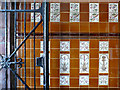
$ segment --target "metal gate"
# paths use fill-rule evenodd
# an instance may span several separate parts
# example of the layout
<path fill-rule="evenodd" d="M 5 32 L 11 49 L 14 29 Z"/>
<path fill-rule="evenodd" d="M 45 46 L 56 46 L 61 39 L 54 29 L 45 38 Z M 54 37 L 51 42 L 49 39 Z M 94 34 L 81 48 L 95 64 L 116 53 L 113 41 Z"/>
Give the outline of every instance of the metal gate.
<path fill-rule="evenodd" d="M 47 89 L 48 90 L 49 88 L 49 59 L 48 61 L 49 55 L 48 47 L 49 45 L 49 2 L 48 4 L 47 0 L 44 0 L 44 2 L 42 2 L 42 6 L 38 9 L 35 9 L 35 0 L 34 1 L 34 10 L 30 10 L 26 9 L 26 0 L 24 0 L 24 9 L 20 10 L 16 9 L 17 5 L 17 1 L 13 2 L 14 3 L 13 6 L 14 4 L 14 9 L 7 9 L 7 0 L 5 0 L 5 9 L 0 10 L 0 12 L 4 12 L 5 14 L 5 20 L 4 18 L 5 22 L 5 56 L 0 55 L 1 58 L 0 63 L 1 67 L 0 69 L 1 69 L 5 68 L 6 76 L 6 82 L 5 80 L 6 84 L 5 86 L 6 90 L 7 90 L 7 71 L 8 69 L 13 73 L 15 77 L 14 81 L 15 83 L 15 87 L 13 88 L 17 89 L 17 79 L 19 79 L 25 87 L 25 90 L 28 89 L 30 90 L 30 87 L 27 85 L 26 80 L 26 41 L 30 36 L 32 33 L 34 37 L 34 89 L 36 89 L 36 79 L 35 75 L 36 71 L 36 65 L 39 66 L 43 67 L 44 75 L 44 85 L 43 85 L 45 90 Z M 13 12 L 14 14 L 14 50 L 9 56 L 8 53 L 8 44 L 7 46 L 8 42 L 8 37 L 7 20 L 8 19 L 7 16 L 8 12 Z M 43 57 L 37 58 L 35 56 L 35 31 L 37 28 L 43 21 L 43 54 L 44 52 Z M 17 25 L 16 27 L 17 22 L 16 21 L 17 15 L 16 13 L 19 12 L 24 12 L 24 39 L 21 44 L 17 47 L 16 38 L 17 37 L 16 34 L 16 29 Z M 26 34 L 26 12 L 33 12 L 34 14 L 34 27 L 27 36 Z M 24 61 L 23 63 L 21 58 L 16 59 L 18 58 L 17 57 L 16 53 L 24 44 Z M 22 67 L 22 64 L 24 64 L 24 78 L 25 76 L 24 81 L 17 73 L 17 67 L 20 68 Z M 40 21 L 36 26 L 35 24 L 35 12 L 37 12 L 41 13 L 42 19 Z M 14 65 L 14 71 L 11 67 L 11 65 Z M 14 59 L 13 63 L 12 60 L 12 59 Z"/>

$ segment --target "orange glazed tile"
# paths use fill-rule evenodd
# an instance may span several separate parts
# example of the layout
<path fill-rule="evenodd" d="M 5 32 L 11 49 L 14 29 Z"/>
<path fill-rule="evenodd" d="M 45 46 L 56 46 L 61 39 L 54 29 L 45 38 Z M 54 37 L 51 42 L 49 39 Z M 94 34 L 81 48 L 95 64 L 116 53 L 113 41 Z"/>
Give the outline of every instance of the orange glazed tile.
<path fill-rule="evenodd" d="M 99 40 L 97 39 L 91 39 L 90 42 L 90 48 L 99 48 Z"/>
<path fill-rule="evenodd" d="M 26 59 L 26 67 L 30 67 L 30 59 Z"/>
<path fill-rule="evenodd" d="M 30 28 L 30 23 L 26 23 L 26 33 L 29 33 L 31 31 Z M 24 21 L 22 24 L 22 32 L 24 32 Z"/>
<path fill-rule="evenodd" d="M 79 69 L 79 59 L 71 59 L 70 62 L 70 68 L 72 69 L 76 69 L 74 68 L 78 69 L 77 68 Z"/>
<path fill-rule="evenodd" d="M 61 13 L 60 16 L 60 21 L 67 22 L 69 22 L 69 13 Z"/>
<path fill-rule="evenodd" d="M 79 48 L 79 40 L 77 39 L 71 39 L 70 42 L 70 48 Z"/>
<path fill-rule="evenodd" d="M 110 39 L 109 41 L 110 45 L 109 43 L 109 48 L 120 48 L 119 42 L 120 42 L 118 39 Z"/>
<path fill-rule="evenodd" d="M 97 23 L 90 23 L 90 33 L 98 33 L 99 31 L 98 27 L 99 28 L 98 26 L 100 25 Z"/>
<path fill-rule="evenodd" d="M 70 69 L 70 77 L 79 77 L 79 69 Z"/>
<path fill-rule="evenodd" d="M 50 77 L 59 77 L 59 69 L 50 69 Z"/>
<path fill-rule="evenodd" d="M 82 23 L 84 22 L 80 23 L 80 32 L 87 33 L 89 33 L 89 23 Z"/>
<path fill-rule="evenodd" d="M 30 39 L 27 39 L 26 42 L 26 48 L 30 48 Z"/>
<path fill-rule="evenodd" d="M 99 12 L 108 12 L 108 3 L 99 3 Z"/>
<path fill-rule="evenodd" d="M 70 10 L 70 4 L 68 3 L 60 3 L 60 12 L 69 12 Z"/>
<path fill-rule="evenodd" d="M 59 87 L 59 79 L 53 78 L 52 77 L 50 81 L 51 87 Z"/>
<path fill-rule="evenodd" d="M 50 53 L 51 53 L 51 56 L 49 57 L 54 58 L 59 58 L 60 56 L 60 50 L 58 49 L 52 49 Z"/>
<path fill-rule="evenodd" d="M 79 87 L 79 79 L 74 78 L 76 79 L 73 78 L 71 79 L 70 80 L 70 87 Z"/>
<path fill-rule="evenodd" d="M 26 78 L 26 82 L 29 87 L 30 85 L 30 78 Z"/>
<path fill-rule="evenodd" d="M 61 22 L 60 25 L 60 32 L 65 33 L 65 32 L 69 32 L 69 23 Z"/>
<path fill-rule="evenodd" d="M 26 69 L 26 77 L 30 77 L 30 69 Z"/>
<path fill-rule="evenodd" d="M 109 78 L 109 87 L 118 87 L 119 85 L 119 81 L 118 83 L 119 79 L 117 78 Z M 115 88 L 115 90 L 116 90 L 116 89 Z"/>
<path fill-rule="evenodd" d="M 90 68 L 93 69 L 98 69 L 99 67 L 99 59 L 90 59 Z"/>
<path fill-rule="evenodd" d="M 51 43 L 50 48 L 60 48 L 60 40 L 56 39 L 58 40 L 54 39 L 51 39 Z"/>
<path fill-rule="evenodd" d="M 108 13 L 99 13 L 99 18 L 100 22 L 108 22 Z"/>
<path fill-rule="evenodd" d="M 50 68 L 53 69 L 59 69 L 60 67 L 59 62 L 60 64 L 60 60 L 58 59 L 50 59 Z"/>
<path fill-rule="evenodd" d="M 117 69 L 119 64 L 119 59 L 110 59 L 109 62 L 109 67 L 112 68 L 113 68 Z"/>
<path fill-rule="evenodd" d="M 30 58 L 30 49 L 26 49 L 26 58 Z"/>
<path fill-rule="evenodd" d="M 37 39 L 35 41 L 35 48 L 40 48 L 40 41 L 41 40 Z"/>
<path fill-rule="evenodd" d="M 40 85 L 40 78 L 36 78 L 36 87 L 39 87 Z"/>
<path fill-rule="evenodd" d="M 110 59 L 113 58 L 119 58 L 119 50 L 117 49 L 109 49 L 109 55 Z"/>
<path fill-rule="evenodd" d="M 112 33 L 118 33 L 119 32 L 119 28 L 118 30 L 119 27 L 119 24 L 117 23 L 109 23 L 109 32 Z"/>
<path fill-rule="evenodd" d="M 99 23 L 99 32 L 102 33 L 108 33 L 109 31 L 108 27 L 108 23 Z"/>
<path fill-rule="evenodd" d="M 70 49 L 70 58 L 79 58 L 79 49 Z"/>
<path fill-rule="evenodd" d="M 35 57 L 40 57 L 40 50 L 39 49 L 35 49 Z"/>
<path fill-rule="evenodd" d="M 80 22 L 89 22 L 89 13 L 80 13 Z"/>
<path fill-rule="evenodd" d="M 111 69 L 110 67 L 109 72 L 109 77 L 118 77 L 118 69 Z"/>
<path fill-rule="evenodd" d="M 71 34 L 73 32 L 79 32 L 80 26 L 79 28 L 80 24 L 79 26 L 80 23 L 78 22 L 74 22 L 76 23 L 70 23 L 70 30 Z"/>
<path fill-rule="evenodd" d="M 99 49 L 90 49 L 90 58 L 99 58 Z"/>
<path fill-rule="evenodd" d="M 90 69 L 89 77 L 98 77 L 98 71 L 100 70 L 96 69 Z"/>
<path fill-rule="evenodd" d="M 89 87 L 98 87 L 98 79 L 89 79 Z M 93 88 L 93 90 L 94 90 L 94 89 Z"/>
<path fill-rule="evenodd" d="M 89 3 L 80 3 L 80 12 L 89 12 Z"/>

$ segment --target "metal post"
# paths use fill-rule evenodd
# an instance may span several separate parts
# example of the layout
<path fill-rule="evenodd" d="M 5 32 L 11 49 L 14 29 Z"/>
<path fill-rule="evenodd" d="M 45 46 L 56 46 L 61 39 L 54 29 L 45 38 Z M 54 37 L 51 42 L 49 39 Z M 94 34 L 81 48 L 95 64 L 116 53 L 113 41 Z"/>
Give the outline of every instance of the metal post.
<path fill-rule="evenodd" d="M 44 38 L 43 44 L 44 58 L 44 69 L 43 67 L 44 75 L 44 90 L 49 90 L 49 2 L 48 4 L 47 0 L 45 0 L 42 5 L 43 5 L 43 40 Z"/>

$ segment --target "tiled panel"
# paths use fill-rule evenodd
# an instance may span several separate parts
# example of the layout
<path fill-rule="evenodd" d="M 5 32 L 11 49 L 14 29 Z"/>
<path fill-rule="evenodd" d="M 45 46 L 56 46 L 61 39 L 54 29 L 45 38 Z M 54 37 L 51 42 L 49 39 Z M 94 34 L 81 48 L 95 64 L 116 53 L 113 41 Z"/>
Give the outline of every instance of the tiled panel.
<path fill-rule="evenodd" d="M 118 3 L 109 3 L 109 22 L 118 22 Z"/>
<path fill-rule="evenodd" d="M 50 22 L 60 22 L 60 3 L 50 3 Z"/>
<path fill-rule="evenodd" d="M 99 55 L 99 73 L 108 73 L 109 71 L 109 54 L 105 53 L 104 54 L 102 53 L 100 54 Z"/>
<path fill-rule="evenodd" d="M 89 3 L 89 22 L 99 22 L 99 3 Z"/>
<path fill-rule="evenodd" d="M 35 22 L 39 22 L 41 19 L 41 14 L 39 13 L 35 13 Z M 36 3 L 35 6 L 36 9 L 39 9 L 41 7 L 41 3 Z M 34 13 L 31 13 L 31 22 L 34 22 Z M 34 7 L 34 3 L 31 3 L 31 8 L 33 11 Z"/>
<path fill-rule="evenodd" d="M 80 75 L 79 78 L 79 85 L 89 85 L 89 75 Z"/>
<path fill-rule="evenodd" d="M 70 51 L 70 41 L 60 41 L 60 51 Z"/>
<path fill-rule="evenodd" d="M 44 79 L 43 75 L 40 75 L 40 85 L 43 85 Z M 50 84 L 50 75 L 49 77 L 49 86 Z"/>
<path fill-rule="evenodd" d="M 108 85 L 108 75 L 99 75 L 99 85 Z"/>
<path fill-rule="evenodd" d="M 70 83 L 69 76 L 67 75 L 65 76 L 60 76 L 60 85 L 63 86 L 68 86 Z"/>
<path fill-rule="evenodd" d="M 99 51 L 108 51 L 109 49 L 109 41 L 99 41 Z"/>
<path fill-rule="evenodd" d="M 80 73 L 89 73 L 89 53 L 85 53 L 83 54 L 84 53 L 80 54 Z"/>
<path fill-rule="evenodd" d="M 80 51 L 89 51 L 89 41 L 80 41 Z"/>
<path fill-rule="evenodd" d="M 70 22 L 79 22 L 80 21 L 79 8 L 79 3 L 70 3 Z"/>
<path fill-rule="evenodd" d="M 70 73 L 70 54 L 60 54 L 60 73 Z"/>

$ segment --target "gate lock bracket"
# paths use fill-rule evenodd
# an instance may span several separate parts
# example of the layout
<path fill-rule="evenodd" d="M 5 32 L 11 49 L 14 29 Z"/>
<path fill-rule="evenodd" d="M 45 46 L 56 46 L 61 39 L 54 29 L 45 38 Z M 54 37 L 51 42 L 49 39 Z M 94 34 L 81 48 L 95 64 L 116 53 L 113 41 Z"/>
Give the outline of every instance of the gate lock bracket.
<path fill-rule="evenodd" d="M 38 66 L 43 67 L 44 57 L 36 57 L 36 66 Z"/>

